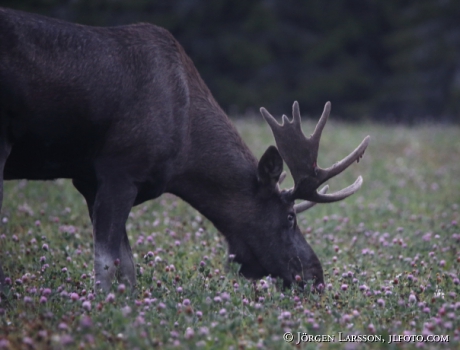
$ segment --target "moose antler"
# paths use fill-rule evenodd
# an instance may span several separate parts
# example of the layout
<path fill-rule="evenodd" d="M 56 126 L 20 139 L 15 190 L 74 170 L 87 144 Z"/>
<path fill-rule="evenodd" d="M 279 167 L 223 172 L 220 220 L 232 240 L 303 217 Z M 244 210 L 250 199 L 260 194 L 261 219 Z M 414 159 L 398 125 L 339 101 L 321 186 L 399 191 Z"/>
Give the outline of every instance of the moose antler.
<path fill-rule="evenodd" d="M 318 187 L 329 179 L 337 175 L 343 171 L 355 161 L 359 161 L 367 147 L 369 142 L 369 136 L 366 136 L 359 146 L 345 158 L 326 169 L 318 167 L 317 160 L 319 145 L 321 134 L 331 110 L 331 103 L 327 102 L 321 117 L 313 133 L 310 138 L 306 138 L 301 129 L 301 120 L 298 101 L 295 101 L 293 105 L 293 118 L 291 122 L 284 114 L 282 118 L 282 124 L 279 124 L 271 114 L 263 107 L 260 109 L 263 116 L 271 128 L 280 154 L 290 170 L 295 182 L 295 187 L 288 192 L 291 200 L 300 199 L 306 200 L 313 203 L 301 203 L 295 206 L 296 212 L 301 212 L 311 207 L 315 203 L 325 203 L 339 201 L 349 196 L 358 190 L 362 184 L 362 178 L 361 176 L 351 185 L 339 191 L 330 194 L 326 194 L 327 189 L 317 192 Z"/>

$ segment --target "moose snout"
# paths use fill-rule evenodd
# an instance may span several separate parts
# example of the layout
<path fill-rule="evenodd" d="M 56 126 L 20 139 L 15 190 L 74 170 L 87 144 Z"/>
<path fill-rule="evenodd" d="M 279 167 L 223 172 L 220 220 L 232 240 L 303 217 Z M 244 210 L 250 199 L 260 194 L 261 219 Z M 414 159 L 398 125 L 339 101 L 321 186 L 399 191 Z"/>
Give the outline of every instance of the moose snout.
<path fill-rule="evenodd" d="M 321 265 L 318 260 L 318 264 L 308 269 L 308 271 L 303 274 L 309 276 L 306 280 L 308 286 L 309 282 L 307 281 L 314 281 L 311 285 L 311 289 L 312 291 L 321 293 L 324 289 L 324 279 L 323 270 Z"/>
<path fill-rule="evenodd" d="M 292 283 L 295 283 L 302 288 L 309 286 L 313 289 L 311 290 L 321 292 L 324 288 L 324 276 L 322 266 L 316 255 L 307 242 L 308 249 L 303 250 L 303 254 L 297 256 L 290 261 L 289 266 L 290 278 L 284 280 L 284 287 L 290 287 Z"/>

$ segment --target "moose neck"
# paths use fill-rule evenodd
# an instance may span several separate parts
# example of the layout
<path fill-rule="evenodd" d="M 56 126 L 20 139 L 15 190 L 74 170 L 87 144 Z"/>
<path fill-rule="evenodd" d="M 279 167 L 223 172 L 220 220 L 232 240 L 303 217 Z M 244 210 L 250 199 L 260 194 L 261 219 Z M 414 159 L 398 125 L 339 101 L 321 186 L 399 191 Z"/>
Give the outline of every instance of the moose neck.
<path fill-rule="evenodd" d="M 257 160 L 243 141 L 233 125 L 215 100 L 190 59 L 178 43 L 177 48 L 180 53 L 187 92 L 186 115 L 188 128 L 182 131 L 182 151 L 178 159 L 180 164 L 168 183 L 166 191 L 175 194 L 190 204 L 212 222 L 225 235 L 245 206 L 249 206 L 257 184 Z"/>
<path fill-rule="evenodd" d="M 231 229 L 237 218 L 241 218 L 242 212 L 247 211 L 244 207 L 249 207 L 257 186 L 257 160 L 245 144 L 228 118 L 217 104 L 208 104 L 208 108 L 194 108 L 192 101 L 189 118 L 191 122 L 186 147 L 182 169 L 174 178 L 168 191 L 180 197 L 190 204 L 207 218 L 225 235 Z"/>

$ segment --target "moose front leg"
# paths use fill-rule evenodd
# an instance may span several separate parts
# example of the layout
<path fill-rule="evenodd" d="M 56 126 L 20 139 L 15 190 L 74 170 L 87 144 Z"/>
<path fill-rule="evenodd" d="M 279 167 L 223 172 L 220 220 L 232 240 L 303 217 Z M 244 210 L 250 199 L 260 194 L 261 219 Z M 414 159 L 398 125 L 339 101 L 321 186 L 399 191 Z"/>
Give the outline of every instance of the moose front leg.
<path fill-rule="evenodd" d="M 93 231 L 95 258 L 94 257 L 96 285 L 99 280 L 100 286 L 104 291 L 109 291 L 114 277 L 118 273 L 118 279 L 134 288 L 135 282 L 135 270 L 133 258 L 125 227 L 128 216 L 137 194 L 137 189 L 131 182 L 110 178 L 105 178 L 99 181 L 92 211 Z M 90 202 L 88 205 L 91 208 Z"/>

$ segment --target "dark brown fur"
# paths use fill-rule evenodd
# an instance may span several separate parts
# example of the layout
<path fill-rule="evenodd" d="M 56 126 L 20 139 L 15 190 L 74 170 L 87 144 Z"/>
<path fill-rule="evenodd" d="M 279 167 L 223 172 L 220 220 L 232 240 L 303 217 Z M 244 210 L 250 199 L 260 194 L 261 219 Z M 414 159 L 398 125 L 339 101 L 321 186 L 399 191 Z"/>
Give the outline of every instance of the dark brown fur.
<path fill-rule="evenodd" d="M 321 264 L 296 225 L 286 219 L 293 211 L 293 205 L 276 186 L 283 164 L 276 147 L 269 148 L 260 163 L 252 154 L 215 100 L 184 50 L 168 31 L 150 24 L 143 24 L 106 28 L 84 26 L 8 9 L 0 9 L 0 175 L 5 179 L 48 180 L 58 178 L 70 178 L 86 200 L 94 229 L 96 279 L 101 281 L 101 287 L 108 291 L 115 273 L 114 260 L 119 259 L 121 276 L 130 284 L 135 285 L 134 264 L 124 224 L 132 206 L 169 192 L 181 197 L 208 218 L 225 236 L 229 244 L 229 251 L 242 266 L 241 273 L 251 279 L 270 274 L 281 278 L 289 286 L 296 276 L 322 283 L 323 279 Z"/>

